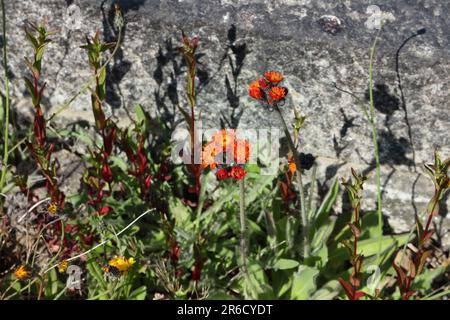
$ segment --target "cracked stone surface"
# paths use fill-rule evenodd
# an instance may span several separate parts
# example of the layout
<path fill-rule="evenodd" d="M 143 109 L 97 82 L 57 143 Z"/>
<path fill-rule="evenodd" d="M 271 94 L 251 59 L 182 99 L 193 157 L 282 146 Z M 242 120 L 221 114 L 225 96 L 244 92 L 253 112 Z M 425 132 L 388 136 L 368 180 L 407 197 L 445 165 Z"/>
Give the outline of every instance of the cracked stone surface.
<path fill-rule="evenodd" d="M 432 161 L 434 149 L 439 148 L 443 157 L 450 156 L 449 134 L 450 130 L 450 52 L 449 21 L 450 5 L 447 1 L 427 0 L 384 2 L 377 7 L 371 1 L 251 0 L 118 0 L 124 11 L 126 27 L 122 46 L 108 70 L 108 113 L 124 125 L 128 124 L 135 104 L 141 103 L 153 116 L 173 117 L 175 103 L 186 104 L 183 92 L 185 69 L 176 49 L 182 31 L 200 37 L 198 84 L 198 102 L 204 126 L 219 127 L 221 122 L 231 121 L 232 108 L 236 108 L 233 124 L 243 128 L 258 128 L 281 125 L 273 113 L 260 107 L 247 96 L 247 84 L 267 69 L 281 70 L 286 76 L 285 84 L 289 90 L 289 99 L 283 108 L 286 116 L 293 118 L 293 105 L 309 118 L 302 134 L 302 151 L 317 156 L 320 179 L 348 176 L 350 166 L 370 174 L 364 206 L 373 210 L 376 189 L 371 134 L 355 99 L 349 92 L 366 104 L 368 100 L 368 73 L 369 49 L 378 31 L 377 24 L 383 16 L 387 21 L 380 35 L 374 64 L 375 102 L 381 154 L 384 212 L 394 231 L 403 232 L 411 227 L 415 210 L 422 212 L 433 191 L 431 183 L 424 174 L 423 163 Z M 112 1 L 88 0 L 21 0 L 6 2 L 12 102 L 18 118 L 29 117 L 31 108 L 22 80 L 25 70 L 24 57 L 31 51 L 24 43 L 23 23 L 45 17 L 55 32 L 44 62 L 43 73 L 48 86 L 43 105 L 50 115 L 85 84 L 90 75 L 85 52 L 79 48 L 87 35 L 99 30 L 106 41 L 117 39 L 117 31 L 114 27 Z M 80 121 L 92 121 L 89 94 L 81 94 L 57 119 L 55 125 L 61 126 Z M 447 196 L 436 220 L 446 243 L 450 245 Z M 239 72 L 236 78 L 232 72 L 237 68 Z"/>

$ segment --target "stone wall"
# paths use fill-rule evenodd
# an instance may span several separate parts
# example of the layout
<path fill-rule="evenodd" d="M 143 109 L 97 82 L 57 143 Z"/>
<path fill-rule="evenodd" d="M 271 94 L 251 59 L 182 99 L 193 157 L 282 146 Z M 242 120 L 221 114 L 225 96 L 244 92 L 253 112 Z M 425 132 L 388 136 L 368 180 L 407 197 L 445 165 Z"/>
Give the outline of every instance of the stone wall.
<path fill-rule="evenodd" d="M 429 0 L 399 0 L 394 2 L 285 0 L 121 0 L 126 26 L 122 46 L 108 69 L 108 112 L 123 124 L 128 124 L 135 104 L 140 103 L 154 116 L 174 117 L 174 102 L 186 103 L 183 93 L 185 70 L 176 49 L 183 29 L 187 34 L 200 36 L 198 83 L 198 101 L 204 125 L 213 127 L 227 121 L 242 128 L 279 126 L 277 118 L 269 111 L 257 106 L 246 94 L 248 83 L 267 69 L 281 70 L 285 75 L 290 97 L 284 107 L 287 116 L 292 117 L 292 105 L 297 107 L 309 118 L 302 134 L 302 151 L 313 154 L 316 158 L 320 180 L 349 175 L 350 166 L 370 174 L 365 207 L 375 208 L 375 175 L 371 133 L 354 97 L 368 104 L 368 73 L 369 49 L 377 33 L 378 9 L 382 10 L 387 21 L 380 35 L 374 71 L 376 105 L 382 162 L 384 213 L 395 231 L 405 231 L 411 226 L 415 211 L 422 211 L 433 192 L 431 183 L 424 174 L 423 163 L 433 161 L 433 149 L 440 148 L 442 156 L 450 156 L 449 132 L 450 126 L 449 97 L 450 72 L 449 21 L 450 5 L 447 1 Z M 86 82 L 90 74 L 85 53 L 79 46 L 84 43 L 85 36 L 99 30 L 106 41 L 114 41 L 118 36 L 114 26 L 112 1 L 88 0 L 6 0 L 10 76 L 13 96 L 12 106 L 19 120 L 29 116 L 31 108 L 22 80 L 25 71 L 24 56 L 30 53 L 29 46 L 24 44 L 23 24 L 27 21 L 36 21 L 45 16 L 55 32 L 45 59 L 44 73 L 48 88 L 43 104 L 48 113 L 55 111 Z M 56 121 L 56 125 L 65 125 L 78 121 L 92 121 L 89 94 L 82 94 Z M 440 216 L 436 219 L 446 242 L 450 244 L 448 206 L 442 206 Z"/>

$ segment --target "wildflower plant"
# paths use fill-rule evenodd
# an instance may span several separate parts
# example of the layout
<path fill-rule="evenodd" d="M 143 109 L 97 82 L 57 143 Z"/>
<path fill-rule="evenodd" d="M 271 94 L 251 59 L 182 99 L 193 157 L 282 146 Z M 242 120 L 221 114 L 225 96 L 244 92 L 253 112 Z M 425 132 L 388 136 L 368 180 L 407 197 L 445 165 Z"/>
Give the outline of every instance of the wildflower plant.
<path fill-rule="evenodd" d="M 438 153 L 435 151 L 435 162 L 431 165 L 425 165 L 426 170 L 433 182 L 434 186 L 434 194 L 432 198 L 429 202 L 426 209 L 426 220 L 424 225 L 417 214 L 415 215 L 416 233 L 416 247 L 411 258 L 405 255 L 406 245 L 401 256 L 400 264 L 394 262 L 393 266 L 396 272 L 398 285 L 400 289 L 402 300 L 409 300 L 415 293 L 413 286 L 414 281 L 423 271 L 428 258 L 432 255 L 432 251 L 429 247 L 429 243 L 434 232 L 431 225 L 433 218 L 439 214 L 439 204 L 445 194 L 450 188 L 450 179 L 449 175 L 450 165 L 450 157 L 442 161 Z M 403 265 L 404 258 L 406 260 Z"/>
<path fill-rule="evenodd" d="M 301 171 L 302 165 L 297 151 L 297 147 L 292 137 L 288 126 L 279 107 L 284 105 L 288 89 L 280 85 L 284 78 L 284 77 L 279 71 L 267 71 L 264 75 L 251 83 L 249 89 L 249 95 L 260 102 L 262 106 L 266 106 L 270 109 L 274 109 L 279 116 L 283 126 L 284 132 L 288 142 L 289 148 L 289 155 L 294 161 L 296 172 L 297 186 L 299 195 L 300 207 L 300 213 L 302 221 L 303 235 L 303 255 L 306 260 L 309 256 L 310 251 L 309 238 L 309 226 L 305 200 L 305 194 Z M 300 127 L 303 125 L 304 119 L 298 115 L 296 110 L 295 114 L 296 118 L 294 125 L 295 140 L 297 140 Z"/>
<path fill-rule="evenodd" d="M 32 24 L 25 28 L 26 35 L 33 48 L 33 56 L 29 59 L 25 59 L 32 78 L 25 77 L 25 83 L 32 100 L 32 103 L 34 107 L 33 136 L 32 140 L 27 142 L 28 148 L 32 156 L 46 180 L 46 186 L 47 192 L 51 200 L 51 212 L 55 213 L 56 206 L 62 209 L 64 206 L 65 195 L 59 189 L 58 182 L 56 176 L 56 161 L 52 160 L 52 155 L 55 145 L 47 141 L 46 126 L 46 121 L 41 104 L 46 84 L 40 82 L 43 58 L 46 46 L 50 43 L 49 33 L 43 24 L 37 26 Z"/>
<path fill-rule="evenodd" d="M 351 264 L 353 268 L 348 282 L 340 277 L 339 280 L 347 296 L 351 300 L 358 300 L 364 296 L 364 292 L 358 290 L 361 285 L 361 273 L 364 256 L 358 251 L 358 241 L 361 235 L 361 217 L 360 213 L 361 203 L 361 193 L 366 177 L 359 175 L 353 168 L 352 171 L 353 180 L 343 181 L 343 184 L 347 190 L 348 195 L 353 212 L 352 221 L 348 223 L 350 229 L 354 239 L 345 242 L 345 246 L 348 250 Z"/>

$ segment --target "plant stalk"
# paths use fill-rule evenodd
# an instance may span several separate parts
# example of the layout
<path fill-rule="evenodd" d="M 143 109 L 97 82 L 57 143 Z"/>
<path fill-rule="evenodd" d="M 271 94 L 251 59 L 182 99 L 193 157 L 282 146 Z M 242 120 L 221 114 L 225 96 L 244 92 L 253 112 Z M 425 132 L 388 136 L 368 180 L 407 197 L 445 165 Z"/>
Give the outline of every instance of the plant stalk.
<path fill-rule="evenodd" d="M 246 226 L 245 203 L 245 180 L 244 178 L 239 181 L 240 192 L 239 205 L 239 209 L 240 231 L 240 252 L 241 256 L 242 270 L 246 278 L 248 277 L 247 260 L 247 254 L 248 250 L 246 234 Z"/>
<path fill-rule="evenodd" d="M 373 83 L 373 66 L 375 54 L 376 46 L 378 41 L 379 35 L 382 29 L 380 28 L 375 39 L 371 48 L 370 54 L 369 65 L 369 92 L 370 106 L 369 110 L 370 114 L 370 118 L 368 119 L 370 123 L 372 132 L 372 140 L 374 148 L 374 154 L 376 166 L 377 201 L 378 229 L 378 236 L 379 238 L 378 243 L 377 258 L 377 262 L 380 262 L 381 251 L 382 247 L 383 223 L 382 216 L 382 209 L 381 186 L 381 174 L 379 154 L 379 149 L 377 133 L 377 126 L 375 110 L 374 106 Z"/>
<path fill-rule="evenodd" d="M 3 63 L 5 79 L 5 110 L 4 133 L 4 141 L 3 146 L 4 152 L 2 164 L 2 168 L 0 182 L 0 192 L 2 192 L 5 184 L 6 178 L 6 174 L 8 165 L 9 151 L 8 153 L 9 139 L 9 84 L 7 68 L 7 54 L 6 47 L 7 49 L 6 26 L 6 14 L 5 9 L 4 0 L 1 0 L 2 14 L 2 23 L 3 45 Z"/>
<path fill-rule="evenodd" d="M 305 194 L 304 187 L 301 174 L 301 165 L 300 160 L 297 154 L 296 149 L 288 128 L 285 120 L 277 104 L 275 108 L 280 117 L 286 137 L 296 165 L 296 176 L 299 194 L 300 200 L 300 206 L 302 226 L 303 244 L 303 253 L 304 259 L 308 258 L 310 253 L 309 234 L 309 226 L 306 207 L 305 198 Z"/>

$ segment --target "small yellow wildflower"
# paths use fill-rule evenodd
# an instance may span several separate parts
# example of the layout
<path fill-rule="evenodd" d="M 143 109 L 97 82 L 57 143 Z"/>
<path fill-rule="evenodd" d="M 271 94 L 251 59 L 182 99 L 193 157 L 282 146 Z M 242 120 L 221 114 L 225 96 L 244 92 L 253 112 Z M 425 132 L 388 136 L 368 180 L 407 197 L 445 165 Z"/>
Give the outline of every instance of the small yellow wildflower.
<path fill-rule="evenodd" d="M 24 267 L 26 266 L 21 265 L 15 270 L 14 275 L 17 279 L 22 280 L 23 280 L 30 277 L 31 273 Z"/>
<path fill-rule="evenodd" d="M 133 257 L 127 258 L 120 256 L 121 257 L 115 256 L 114 258 L 109 261 L 109 265 L 123 272 L 126 272 L 135 262 L 134 258 Z"/>
<path fill-rule="evenodd" d="M 51 202 L 48 206 L 48 213 L 53 215 L 57 213 L 58 209 L 58 207 L 56 203 L 55 202 Z"/>
<path fill-rule="evenodd" d="M 58 272 L 60 273 L 64 273 L 66 270 L 68 266 L 68 261 L 66 260 L 64 260 L 58 264 Z"/>

